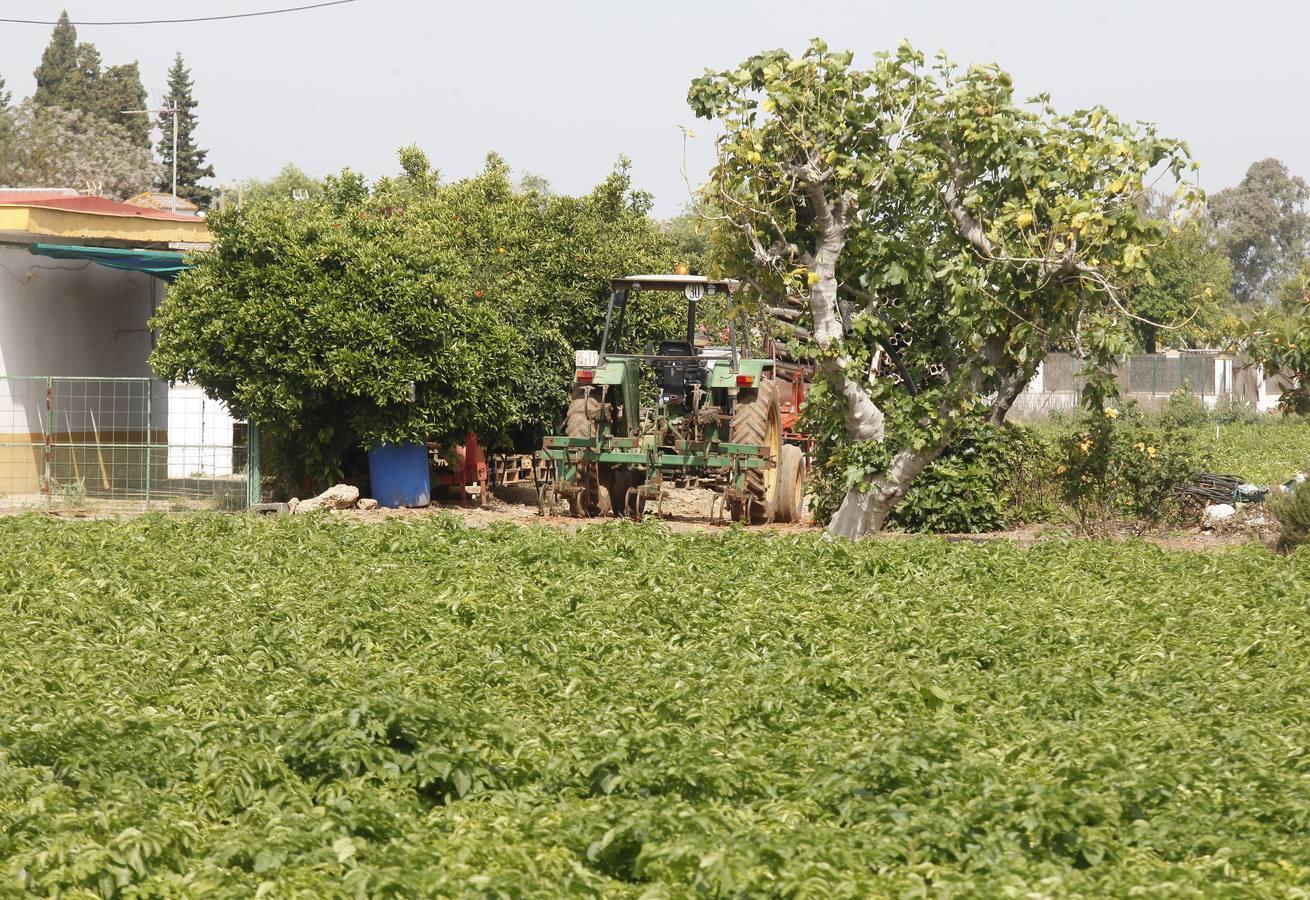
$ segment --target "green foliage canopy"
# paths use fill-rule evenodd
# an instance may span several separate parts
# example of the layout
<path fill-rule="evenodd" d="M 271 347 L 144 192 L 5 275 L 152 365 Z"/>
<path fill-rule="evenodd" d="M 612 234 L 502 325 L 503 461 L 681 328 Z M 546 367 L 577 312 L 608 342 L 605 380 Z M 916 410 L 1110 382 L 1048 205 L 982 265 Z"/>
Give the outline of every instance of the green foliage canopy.
<path fill-rule="evenodd" d="M 1248 359 L 1259 364 L 1265 372 L 1271 375 L 1277 373 L 1283 375 L 1285 386 L 1280 397 L 1280 410 L 1285 414 L 1310 415 L 1310 307 L 1290 310 L 1271 310 L 1238 325 L 1240 330 L 1232 342 L 1235 347 L 1240 348 Z"/>
<path fill-rule="evenodd" d="M 102 57 L 93 43 L 77 43 L 77 32 L 64 11 L 60 16 L 34 75 L 37 85 L 31 100 L 39 107 L 54 107 L 83 113 L 93 118 L 84 125 L 87 130 L 95 129 L 97 121 L 117 126 L 126 132 L 134 146 L 149 149 L 150 117 L 129 112 L 143 109 L 147 94 L 141 82 L 138 62 L 102 68 Z"/>
<path fill-rule="evenodd" d="M 283 200 L 299 199 L 316 200 L 322 196 L 323 180 L 309 175 L 293 163 L 286 163 L 277 174 L 267 179 L 250 178 L 242 180 L 227 188 L 224 197 L 224 202 L 229 205 L 261 202 L 278 199 Z"/>
<path fill-rule="evenodd" d="M 1241 350 L 1248 359 L 1259 364 L 1266 373 L 1282 375 L 1284 387 L 1280 397 L 1280 410 L 1285 414 L 1310 415 L 1310 258 L 1302 261 L 1299 271 L 1287 278 L 1278 293 L 1278 305 L 1264 310 L 1245 320 L 1232 320 L 1231 348 Z"/>
<path fill-rule="evenodd" d="M 1285 278 L 1295 270 L 1310 250 L 1310 187 L 1304 179 L 1293 174 L 1281 160 L 1269 158 L 1252 163 L 1240 184 L 1215 193 L 1211 200 L 1210 211 L 1217 224 L 1220 239 L 1232 262 L 1234 294 L 1240 303 L 1267 304 Z"/>
<path fill-rule="evenodd" d="M 846 411 L 849 439 L 892 441 L 886 469 L 865 472 L 852 481 L 848 505 L 861 524 L 839 514 L 833 525 L 849 537 L 878 528 L 918 472 L 944 447 L 957 423 L 985 395 L 995 395 L 1000 418 L 1051 345 L 1067 344 L 1080 350 L 1093 368 L 1088 398 L 1095 403 L 1115 389 L 1107 367 L 1130 344 L 1132 315 L 1121 286 L 1145 269 L 1150 250 L 1164 239 L 1159 225 L 1139 209 L 1153 172 L 1182 176 L 1188 164 L 1186 147 L 1146 125 L 1127 124 L 1102 107 L 1058 113 L 1044 96 L 1029 104 L 1016 99 L 1010 77 L 996 66 L 958 67 L 942 56 L 931 63 L 907 44 L 858 68 L 851 52 L 835 52 L 816 39 L 798 58 L 780 50 L 754 55 L 734 69 L 709 73 L 693 82 L 688 98 L 696 114 L 722 123 L 718 162 L 706 191 L 708 208 L 718 211 L 724 266 L 745 269 L 762 298 L 794 298 L 808 315 L 790 328 L 819 360 L 826 379 Z M 868 380 L 860 374 L 878 368 L 878 339 L 895 342 L 921 391 L 914 398 L 891 377 Z M 1200 199 L 1185 183 L 1177 193 L 1184 210 Z"/>
<path fill-rule="evenodd" d="M 1149 352 L 1155 352 L 1157 344 L 1180 348 L 1204 345 L 1212 339 L 1222 317 L 1232 309 L 1232 269 L 1228 258 L 1217 245 L 1213 229 L 1203 217 L 1193 216 L 1181 222 L 1169 222 L 1164 228 L 1173 233 L 1147 257 L 1145 270 L 1137 274 L 1126 287 L 1125 294 L 1129 306 L 1139 318 L 1131 321 L 1138 343 Z"/>
<path fill-rule="evenodd" d="M 675 257 L 672 246 L 646 214 L 650 199 L 633 189 L 623 165 L 585 197 L 527 195 L 513 190 L 506 164 L 493 154 L 480 176 L 444 184 L 415 147 L 400 151 L 405 174 L 370 185 L 350 171 L 325 179 L 322 197 L 304 203 L 281 199 L 216 213 L 209 219 L 215 242 L 173 286 L 154 323 L 161 337 L 152 361 L 161 376 L 195 382 L 262 426 L 301 435 L 321 466 L 331 469 L 347 447 L 478 432 L 486 443 L 506 442 L 512 430 L 550 425 L 566 397 L 573 349 L 597 344 L 607 279 L 636 271 L 669 271 Z M 646 302 L 633 309 L 632 326 L 638 335 L 677 330 L 672 311 Z"/>
<path fill-rule="evenodd" d="M 708 273 L 710 266 L 710 241 L 711 223 L 694 209 L 684 209 L 677 215 L 663 222 L 662 229 L 674 243 L 677 248 L 681 262 L 685 263 L 693 273 Z"/>

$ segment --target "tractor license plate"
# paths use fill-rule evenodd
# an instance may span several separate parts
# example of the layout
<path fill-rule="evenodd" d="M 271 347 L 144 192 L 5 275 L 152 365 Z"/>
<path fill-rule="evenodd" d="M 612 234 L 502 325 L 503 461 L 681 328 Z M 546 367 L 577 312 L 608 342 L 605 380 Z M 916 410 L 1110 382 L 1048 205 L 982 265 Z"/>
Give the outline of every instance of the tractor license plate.
<path fill-rule="evenodd" d="M 599 354 L 597 350 L 580 350 L 575 350 L 575 368 L 593 368 L 598 366 L 599 358 Z"/>

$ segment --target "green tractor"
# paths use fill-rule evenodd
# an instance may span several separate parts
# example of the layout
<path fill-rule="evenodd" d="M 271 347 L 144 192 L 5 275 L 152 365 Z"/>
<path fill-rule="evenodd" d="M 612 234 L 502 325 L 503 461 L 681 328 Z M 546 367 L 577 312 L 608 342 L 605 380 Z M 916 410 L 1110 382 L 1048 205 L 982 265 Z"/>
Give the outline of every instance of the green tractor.
<path fill-rule="evenodd" d="M 741 358 L 735 327 L 729 325 L 727 347 L 712 347 L 697 339 L 697 304 L 706 297 L 728 300 L 736 282 L 689 275 L 628 276 L 613 282 L 599 351 L 577 350 L 575 378 L 562 434 L 547 436 L 539 455 L 538 503 L 543 514 L 562 502 L 575 517 L 627 515 L 639 520 L 651 502 L 658 504 L 666 485 L 708 487 L 718 494 L 711 506 L 711 516 L 752 524 L 798 521 L 803 507 L 805 458 L 800 448 L 784 441 L 783 396 L 791 384 L 775 377 L 785 364 L 769 358 Z M 678 291 L 687 301 L 686 334 L 639 353 L 616 353 L 628 307 L 648 291 Z M 657 398 L 643 406 L 643 380 L 658 387 Z"/>

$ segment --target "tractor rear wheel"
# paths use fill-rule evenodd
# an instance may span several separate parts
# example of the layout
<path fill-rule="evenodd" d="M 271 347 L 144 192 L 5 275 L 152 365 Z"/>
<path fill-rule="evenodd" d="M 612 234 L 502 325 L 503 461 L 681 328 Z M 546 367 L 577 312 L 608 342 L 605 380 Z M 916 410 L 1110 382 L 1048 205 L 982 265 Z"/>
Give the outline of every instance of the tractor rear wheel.
<path fill-rule="evenodd" d="M 594 438 L 599 432 L 599 423 L 597 416 L 602 405 L 600 400 L 593 396 L 593 392 L 586 388 L 578 388 L 574 390 L 566 415 L 565 428 L 566 436 L 572 438 Z"/>
<path fill-rule="evenodd" d="M 571 515 L 578 518 L 595 517 L 607 517 L 616 513 L 613 499 L 615 491 L 611 489 L 615 474 L 609 471 L 612 467 L 593 464 L 586 466 L 582 477 L 584 490 L 572 496 L 569 503 Z M 600 427 L 599 415 L 602 405 L 589 388 L 575 388 L 566 414 L 565 433 L 567 437 L 592 439 L 598 436 Z"/>
<path fill-rule="evenodd" d="M 782 449 L 781 409 L 776 384 L 772 379 L 764 379 L 757 388 L 741 390 L 738 394 L 730 429 L 731 443 L 763 446 L 771 465 L 765 468 L 746 470 L 746 489 L 751 496 L 751 502 L 734 504 L 731 510 L 733 521 L 744 521 L 749 517 L 750 524 L 761 524 L 773 519 Z"/>

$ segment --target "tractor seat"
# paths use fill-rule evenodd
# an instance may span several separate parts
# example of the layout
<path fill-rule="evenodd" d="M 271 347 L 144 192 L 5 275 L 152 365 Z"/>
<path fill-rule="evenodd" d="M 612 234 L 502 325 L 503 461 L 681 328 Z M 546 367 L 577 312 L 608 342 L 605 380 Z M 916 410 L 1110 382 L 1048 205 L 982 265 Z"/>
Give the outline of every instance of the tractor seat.
<path fill-rule="evenodd" d="M 667 340 L 661 342 L 658 346 L 657 355 L 662 356 L 684 356 L 691 357 L 695 355 L 695 351 L 691 344 L 684 341 L 677 341 Z"/>
<path fill-rule="evenodd" d="M 684 388 L 695 365 L 695 351 L 690 343 L 683 341 L 662 341 L 658 346 L 657 355 L 663 357 L 686 357 L 686 359 L 659 359 L 654 364 L 662 388 L 673 390 Z"/>

